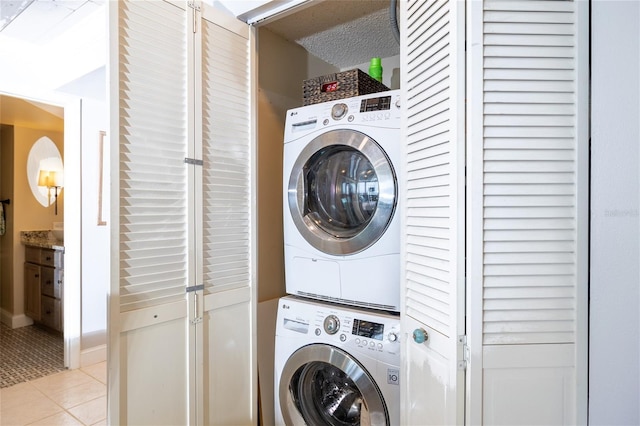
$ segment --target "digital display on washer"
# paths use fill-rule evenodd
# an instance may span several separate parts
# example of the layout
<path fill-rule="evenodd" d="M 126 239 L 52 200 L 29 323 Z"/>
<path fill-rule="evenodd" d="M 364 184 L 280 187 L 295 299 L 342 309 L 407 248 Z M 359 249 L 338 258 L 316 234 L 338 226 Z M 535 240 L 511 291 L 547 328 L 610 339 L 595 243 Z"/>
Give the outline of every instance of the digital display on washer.
<path fill-rule="evenodd" d="M 386 110 L 390 110 L 391 104 L 391 96 L 385 96 L 383 97 L 364 99 L 361 102 L 360 112 L 365 112 Z"/>
<path fill-rule="evenodd" d="M 379 340 L 383 340 L 384 332 L 384 325 L 368 321 L 358 320 L 360 319 L 354 319 L 353 325 L 352 334 L 363 337 L 368 338 Z"/>

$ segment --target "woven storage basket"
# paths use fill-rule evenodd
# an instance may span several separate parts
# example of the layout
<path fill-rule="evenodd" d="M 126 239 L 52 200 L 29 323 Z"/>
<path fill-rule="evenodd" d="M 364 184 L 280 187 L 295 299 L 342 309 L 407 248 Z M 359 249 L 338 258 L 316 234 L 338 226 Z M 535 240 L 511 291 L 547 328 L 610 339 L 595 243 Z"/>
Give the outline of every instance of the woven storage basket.
<path fill-rule="evenodd" d="M 310 105 L 328 101 L 391 90 L 359 69 L 354 69 L 346 71 L 305 80 L 303 86 L 303 105 Z"/>

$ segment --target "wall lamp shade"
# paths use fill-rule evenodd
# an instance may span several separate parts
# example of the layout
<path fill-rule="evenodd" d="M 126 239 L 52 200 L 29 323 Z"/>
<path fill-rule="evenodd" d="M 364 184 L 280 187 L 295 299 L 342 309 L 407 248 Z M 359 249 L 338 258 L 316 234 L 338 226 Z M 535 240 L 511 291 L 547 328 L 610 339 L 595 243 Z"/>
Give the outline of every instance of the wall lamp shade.
<path fill-rule="evenodd" d="M 64 186 L 64 174 L 62 171 L 48 170 L 40 170 L 38 177 L 38 186 L 43 186 L 49 189 L 54 188 L 55 190 L 54 202 L 55 206 L 55 215 L 57 215 L 57 208 L 58 190 Z"/>
<path fill-rule="evenodd" d="M 55 187 L 62 188 L 64 185 L 64 173 L 59 171 L 40 170 L 38 180 L 38 186 L 44 186 L 50 188 Z"/>

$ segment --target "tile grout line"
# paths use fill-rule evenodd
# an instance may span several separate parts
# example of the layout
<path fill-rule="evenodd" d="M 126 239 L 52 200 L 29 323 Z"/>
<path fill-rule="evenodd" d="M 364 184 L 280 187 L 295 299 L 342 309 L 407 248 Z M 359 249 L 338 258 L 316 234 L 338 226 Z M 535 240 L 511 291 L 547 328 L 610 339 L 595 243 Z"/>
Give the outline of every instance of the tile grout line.
<path fill-rule="evenodd" d="M 62 409 L 66 413 L 85 426 L 91 426 L 91 424 L 84 423 L 81 419 L 77 417 L 69 410 L 73 410 L 72 409 L 96 400 L 101 398 L 104 396 L 100 396 L 87 401 L 84 401 L 71 407 L 66 408 L 54 400 L 48 395 L 43 393 L 46 397 Z M 93 381 L 101 385 L 105 386 L 105 392 L 106 390 L 106 385 L 96 378 L 79 368 L 77 371 L 83 374 Z M 87 383 L 83 383 L 64 389 L 65 391 L 68 390 L 85 385 Z M 99 419 L 98 422 L 102 421 L 104 419 Z M 66 372 L 62 372 L 63 375 Z M 69 371 L 74 371 L 72 370 L 66 370 Z M 106 397 L 106 391 L 105 394 Z"/>
<path fill-rule="evenodd" d="M 60 411 L 32 421 L 25 426 L 32 425 L 50 418 L 64 413 L 72 418 L 76 421 L 85 426 L 90 426 L 97 423 L 100 423 L 106 420 L 106 415 L 102 418 L 98 419 L 91 423 L 86 423 L 70 411 L 84 404 L 88 404 L 106 396 L 106 392 L 105 394 L 77 404 L 71 407 L 66 408 L 55 400 L 46 392 L 35 384 L 34 382 L 43 378 L 43 377 L 16 384 L 19 385 L 25 384 L 33 391 L 37 392 L 37 398 L 44 397 L 44 399 L 49 401 L 62 410 Z M 66 391 L 91 383 L 95 383 L 99 385 L 104 386 L 106 391 L 106 383 L 104 383 L 96 377 L 80 368 L 76 370 L 89 379 L 89 381 L 65 388 L 60 389 L 60 391 Z M 66 370 L 66 371 L 55 373 L 44 377 L 50 377 L 58 374 L 62 375 L 75 370 Z M 12 387 L 6 387 L 1 390 L 6 390 Z"/>

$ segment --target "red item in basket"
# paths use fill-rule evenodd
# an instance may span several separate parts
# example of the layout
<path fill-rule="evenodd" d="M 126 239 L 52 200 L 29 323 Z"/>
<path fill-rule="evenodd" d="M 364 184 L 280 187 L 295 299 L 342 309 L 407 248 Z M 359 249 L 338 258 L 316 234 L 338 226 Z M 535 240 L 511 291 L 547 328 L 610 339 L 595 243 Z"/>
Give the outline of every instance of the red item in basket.
<path fill-rule="evenodd" d="M 333 81 L 333 82 L 326 83 L 322 85 L 321 90 L 321 92 L 334 92 L 338 90 L 338 83 L 337 81 Z"/>

